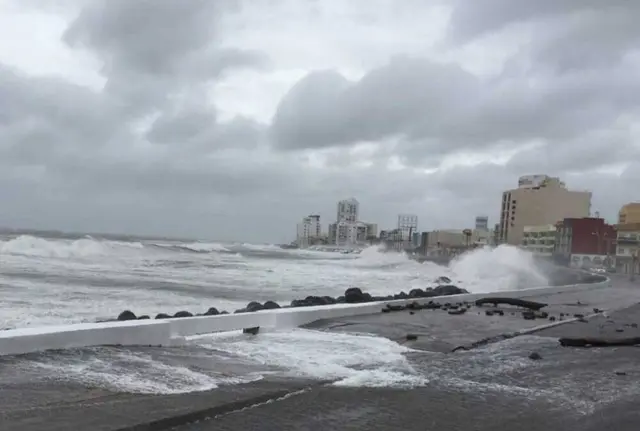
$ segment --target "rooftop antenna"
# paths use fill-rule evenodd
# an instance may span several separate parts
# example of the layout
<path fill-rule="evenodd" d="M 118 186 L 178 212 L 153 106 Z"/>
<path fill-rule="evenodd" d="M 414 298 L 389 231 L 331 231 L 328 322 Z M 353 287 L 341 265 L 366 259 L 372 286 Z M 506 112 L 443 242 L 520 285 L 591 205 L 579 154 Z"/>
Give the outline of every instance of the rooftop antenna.
<path fill-rule="evenodd" d="M 595 218 L 600 218 L 600 214 L 599 211 L 596 211 L 595 214 Z"/>

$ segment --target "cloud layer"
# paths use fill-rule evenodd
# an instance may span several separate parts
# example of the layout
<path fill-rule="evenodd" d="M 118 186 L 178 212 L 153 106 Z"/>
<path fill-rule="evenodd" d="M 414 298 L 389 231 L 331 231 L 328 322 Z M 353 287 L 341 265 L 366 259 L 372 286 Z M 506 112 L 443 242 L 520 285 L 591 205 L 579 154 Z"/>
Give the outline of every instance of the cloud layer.
<path fill-rule="evenodd" d="M 612 220 L 621 204 L 638 198 L 636 185 L 640 179 L 639 111 L 640 29 L 633 18 L 640 15 L 640 6 L 622 1 L 544 1 L 515 4 L 507 0 L 406 1 L 401 8 L 391 0 L 374 0 L 365 6 L 334 0 L 319 3 L 278 0 L 265 5 L 250 1 L 102 0 L 60 0 L 48 3 L 12 0 L 0 7 L 0 91 L 0 225 L 264 241 L 293 240 L 295 222 L 306 214 L 319 212 L 328 224 L 339 199 L 355 196 L 361 201 L 363 218 L 392 228 L 397 213 L 418 213 L 421 229 L 468 227 L 476 215 L 487 214 L 496 223 L 501 190 L 514 186 L 519 175 L 541 172 L 560 176 L 573 188 L 594 190 L 594 209 Z M 11 22 L 38 26 L 45 38 L 17 39 L 19 28 Z"/>

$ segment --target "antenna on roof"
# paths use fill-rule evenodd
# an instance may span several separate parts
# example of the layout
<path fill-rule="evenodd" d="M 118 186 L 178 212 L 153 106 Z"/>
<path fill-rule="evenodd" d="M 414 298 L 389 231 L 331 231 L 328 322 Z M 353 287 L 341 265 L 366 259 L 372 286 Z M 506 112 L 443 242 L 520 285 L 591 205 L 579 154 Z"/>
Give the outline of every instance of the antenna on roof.
<path fill-rule="evenodd" d="M 600 218 L 600 214 L 599 211 L 596 211 L 595 214 L 595 218 Z"/>

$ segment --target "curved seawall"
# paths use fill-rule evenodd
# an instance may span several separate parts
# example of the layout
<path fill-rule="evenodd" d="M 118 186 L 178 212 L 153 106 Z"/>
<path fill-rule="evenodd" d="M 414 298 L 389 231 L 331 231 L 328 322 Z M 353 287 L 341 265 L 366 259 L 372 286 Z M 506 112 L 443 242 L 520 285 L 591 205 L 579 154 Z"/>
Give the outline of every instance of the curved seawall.
<path fill-rule="evenodd" d="M 471 301 L 492 294 L 484 292 L 425 298 L 414 298 L 354 304 L 345 304 L 264 310 L 251 313 L 244 313 L 210 316 L 204 316 L 159 320 L 142 320 L 119 322 L 87 323 L 37 328 L 25 328 L 0 331 L 0 355 L 15 355 L 54 349 L 64 349 L 105 345 L 136 346 L 178 346 L 189 336 L 259 327 L 274 329 L 298 327 L 319 320 L 378 313 L 387 305 L 405 305 L 411 302 L 424 303 L 430 301 L 444 300 L 448 302 Z M 545 293 L 552 294 L 567 291 L 601 289 L 610 285 L 610 281 L 607 277 L 593 276 L 586 279 L 584 283 L 558 286 L 551 286 L 499 292 L 500 296 L 507 296 L 521 298 Z"/>

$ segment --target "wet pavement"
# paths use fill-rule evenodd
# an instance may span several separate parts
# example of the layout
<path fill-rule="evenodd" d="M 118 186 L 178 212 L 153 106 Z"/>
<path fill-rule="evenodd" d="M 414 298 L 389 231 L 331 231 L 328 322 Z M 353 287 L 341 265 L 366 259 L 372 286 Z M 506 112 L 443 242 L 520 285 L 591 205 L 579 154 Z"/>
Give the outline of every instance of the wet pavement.
<path fill-rule="evenodd" d="M 26 358 L 4 358 L 0 360 L 0 430 L 180 430 L 430 430 L 600 430 L 607 428 L 623 431 L 639 428 L 640 416 L 637 406 L 640 401 L 640 347 L 590 348 L 567 348 L 559 345 L 558 337 L 621 337 L 640 336 L 640 285 L 614 278 L 613 287 L 583 292 L 538 296 L 529 299 L 548 303 L 546 319 L 524 320 L 519 309 L 501 305 L 504 315 L 487 316 L 485 312 L 493 307 L 472 307 L 464 315 L 451 315 L 442 310 L 402 311 L 317 322 L 310 326 L 316 330 L 345 333 L 368 333 L 390 338 L 416 350 L 406 355 L 415 373 L 422 377 L 422 383 L 412 388 L 371 388 L 338 386 L 334 383 L 309 379 L 300 379 L 262 372 L 263 379 L 242 384 L 220 384 L 218 388 L 185 394 L 165 395 L 132 394 L 48 377 L 45 371 L 22 368 Z M 230 357 L 211 359 L 211 355 L 192 347 L 185 351 L 160 349 L 146 353 L 195 370 L 234 375 L 265 371 L 264 366 L 233 362 Z M 538 328 L 532 332 L 513 338 L 492 342 L 464 351 L 450 352 L 454 347 L 497 335 Z M 561 325 L 540 329 L 552 323 L 548 317 L 561 318 L 565 319 Z M 586 322 L 574 321 L 573 314 L 585 314 Z M 89 349 L 80 355 L 78 362 L 95 352 Z M 414 341 L 405 340 L 408 333 L 417 335 Z M 593 308 L 604 311 L 594 315 Z"/>

